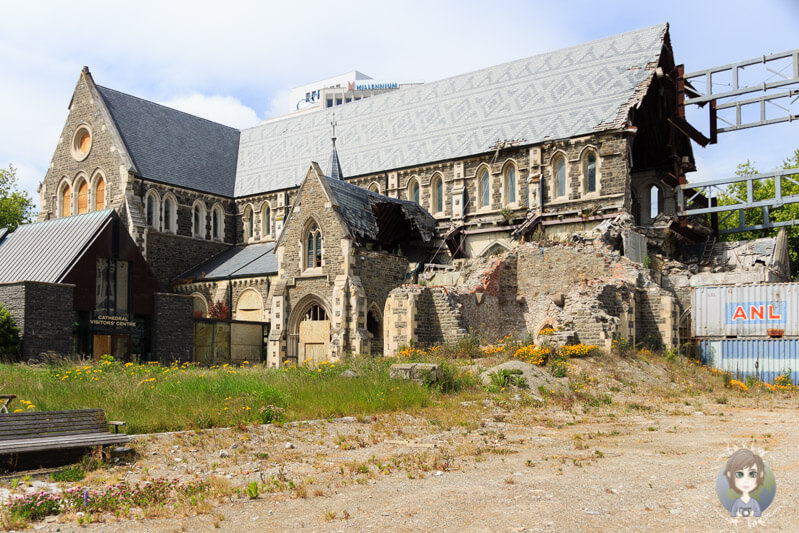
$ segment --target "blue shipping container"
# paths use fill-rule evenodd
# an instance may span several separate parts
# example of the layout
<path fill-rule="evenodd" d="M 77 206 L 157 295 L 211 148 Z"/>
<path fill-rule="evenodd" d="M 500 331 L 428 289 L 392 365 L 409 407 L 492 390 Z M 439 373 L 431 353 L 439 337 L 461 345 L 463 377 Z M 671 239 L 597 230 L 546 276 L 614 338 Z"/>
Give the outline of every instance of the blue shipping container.
<path fill-rule="evenodd" d="M 707 339 L 699 341 L 699 350 L 701 362 L 709 367 L 727 371 L 738 379 L 744 379 L 749 376 L 754 376 L 764 382 L 773 383 L 775 377 L 790 369 L 793 384 L 799 384 L 799 339 L 793 339 L 723 339 L 711 340 Z"/>

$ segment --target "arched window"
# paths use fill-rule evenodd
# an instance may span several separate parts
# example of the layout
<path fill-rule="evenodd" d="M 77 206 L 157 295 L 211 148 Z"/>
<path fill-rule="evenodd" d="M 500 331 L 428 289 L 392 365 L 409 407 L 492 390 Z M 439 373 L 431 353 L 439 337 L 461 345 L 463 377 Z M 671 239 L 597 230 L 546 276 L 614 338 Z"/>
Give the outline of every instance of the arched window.
<path fill-rule="evenodd" d="M 147 225 L 157 230 L 160 230 L 160 199 L 154 190 L 149 190 L 145 198 L 146 216 L 146 221 Z"/>
<path fill-rule="evenodd" d="M 321 321 L 328 320 L 328 315 L 324 308 L 317 304 L 312 304 L 308 309 L 303 317 L 302 321 Z"/>
<path fill-rule="evenodd" d="M 649 192 L 650 204 L 650 218 L 655 219 L 662 211 L 662 192 L 660 188 L 656 185 L 651 185 Z"/>
<path fill-rule="evenodd" d="M 417 203 L 420 203 L 420 188 L 419 183 L 416 179 L 412 179 L 409 184 L 409 199 Z"/>
<path fill-rule="evenodd" d="M 269 204 L 265 201 L 262 206 L 261 211 L 261 237 L 267 237 L 272 235 L 272 223 L 271 210 Z"/>
<path fill-rule="evenodd" d="M 309 228 L 306 239 L 306 268 L 322 267 L 322 236 L 321 231 L 316 223 L 314 221 Z"/>
<path fill-rule="evenodd" d="M 263 300 L 260 294 L 254 289 L 248 288 L 240 295 L 236 305 L 236 312 L 235 316 L 236 320 L 263 321 Z"/>
<path fill-rule="evenodd" d="M 66 217 L 70 216 L 71 212 L 71 190 L 69 185 L 65 183 L 59 196 L 60 205 L 59 208 L 59 215 L 62 217 Z"/>
<path fill-rule="evenodd" d="M 102 176 L 98 176 L 95 178 L 94 195 L 94 209 L 97 211 L 105 209 L 105 181 Z"/>
<path fill-rule="evenodd" d="M 562 197 L 566 196 L 566 167 L 565 158 L 562 156 L 558 156 L 553 163 L 553 173 L 555 184 L 556 197 Z"/>
<path fill-rule="evenodd" d="M 164 197 L 163 206 L 163 230 L 172 233 L 177 233 L 177 203 L 173 195 L 170 193 Z"/>
<path fill-rule="evenodd" d="M 483 169 L 479 175 L 478 184 L 478 192 L 479 208 L 485 208 L 490 207 L 490 177 L 487 170 Z"/>
<path fill-rule="evenodd" d="M 77 209 L 77 213 L 80 214 L 87 213 L 89 209 L 89 205 L 88 198 L 89 188 L 88 183 L 84 180 L 82 180 L 78 188 Z"/>
<path fill-rule="evenodd" d="M 505 204 L 516 204 L 516 167 L 512 164 L 508 164 L 505 170 L 504 177 L 504 191 Z"/>
<path fill-rule="evenodd" d="M 215 240 L 224 240 L 224 211 L 221 205 L 215 204 L 212 210 L 212 238 Z"/>
<path fill-rule="evenodd" d="M 192 218 L 192 236 L 199 238 L 205 238 L 206 230 L 206 214 L 205 205 L 201 200 L 197 200 L 194 204 L 192 211 L 193 211 Z"/>
<path fill-rule="evenodd" d="M 369 185 L 368 190 L 379 194 L 381 193 L 379 185 L 377 182 L 373 182 Z"/>
<path fill-rule="evenodd" d="M 208 306 L 207 302 L 205 298 L 202 294 L 196 292 L 191 294 L 193 305 L 193 314 L 194 318 L 204 318 L 208 317 Z"/>
<path fill-rule="evenodd" d="M 244 239 L 246 243 L 253 238 L 253 212 L 252 208 L 248 205 L 245 209 L 244 213 L 243 222 Z"/>
<path fill-rule="evenodd" d="M 584 167 L 585 191 L 588 193 L 593 193 L 597 191 L 597 158 L 595 152 L 589 151 L 586 155 L 584 162 Z"/>
<path fill-rule="evenodd" d="M 438 213 L 442 212 L 444 208 L 443 197 L 443 181 L 441 176 L 436 175 L 432 181 L 432 192 L 433 202 L 432 209 L 434 213 Z"/>

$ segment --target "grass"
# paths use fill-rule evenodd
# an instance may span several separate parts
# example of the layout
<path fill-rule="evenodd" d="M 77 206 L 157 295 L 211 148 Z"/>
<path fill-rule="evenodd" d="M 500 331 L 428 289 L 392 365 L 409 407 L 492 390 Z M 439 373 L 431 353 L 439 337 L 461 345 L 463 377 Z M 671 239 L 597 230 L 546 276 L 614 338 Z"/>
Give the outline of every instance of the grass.
<path fill-rule="evenodd" d="M 417 384 L 389 379 L 387 367 L 393 360 L 354 361 L 353 365 L 360 375 L 353 378 L 340 377 L 342 365 L 326 364 L 317 369 L 298 368 L 268 369 L 261 367 L 241 367 L 201 368 L 190 365 L 125 365 L 106 359 L 95 365 L 66 365 L 37 368 L 24 365 L 0 365 L 0 390 L 17 395 L 16 410 L 52 410 L 90 408 L 104 408 L 109 419 L 126 421 L 131 434 L 233 426 L 271 421 L 275 411 L 268 406 L 279 407 L 283 421 L 332 418 L 342 416 L 363 416 L 375 413 L 417 409 L 429 405 L 434 392 Z"/>

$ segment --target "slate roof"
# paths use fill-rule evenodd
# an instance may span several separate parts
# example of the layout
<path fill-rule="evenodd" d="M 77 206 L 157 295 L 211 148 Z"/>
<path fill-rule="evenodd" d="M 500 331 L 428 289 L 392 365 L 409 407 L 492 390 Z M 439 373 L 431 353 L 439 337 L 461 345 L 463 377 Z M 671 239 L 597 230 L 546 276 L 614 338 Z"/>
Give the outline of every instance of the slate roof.
<path fill-rule="evenodd" d="M 626 126 L 629 108 L 640 102 L 658 61 L 668 32 L 668 24 L 662 24 L 438 81 L 382 94 L 336 107 L 338 146 L 345 174 L 350 177 L 486 152 L 498 140 L 523 140 L 525 144 L 533 144 Z M 294 187 L 302 181 L 309 160 L 324 161 L 329 153 L 328 137 L 330 109 L 320 110 L 273 120 L 241 132 L 234 195 L 241 196 Z"/>
<path fill-rule="evenodd" d="M 109 223 L 115 215 L 112 209 L 99 211 L 34 223 L 21 225 L 0 242 L 0 283 L 22 281 L 32 281 L 58 283 L 68 274 L 71 267 L 93 241 L 100 231 Z"/>
<path fill-rule="evenodd" d="M 239 130 L 104 87 L 96 86 L 114 120 L 139 176 L 164 183 L 229 197 L 234 195 L 239 137 Z"/>
<path fill-rule="evenodd" d="M 261 243 L 231 247 L 179 276 L 181 280 L 201 281 L 242 277 L 250 277 L 277 273 L 278 269 L 277 257 L 274 253 L 274 243 Z"/>
<path fill-rule="evenodd" d="M 370 240 L 376 241 L 381 230 L 376 214 L 385 205 L 395 205 L 400 207 L 405 220 L 409 222 L 411 228 L 417 230 L 424 241 L 430 241 L 435 234 L 436 228 L 436 221 L 428 212 L 415 202 L 384 196 L 339 179 L 325 178 L 339 206 L 339 212 L 356 241 Z"/>

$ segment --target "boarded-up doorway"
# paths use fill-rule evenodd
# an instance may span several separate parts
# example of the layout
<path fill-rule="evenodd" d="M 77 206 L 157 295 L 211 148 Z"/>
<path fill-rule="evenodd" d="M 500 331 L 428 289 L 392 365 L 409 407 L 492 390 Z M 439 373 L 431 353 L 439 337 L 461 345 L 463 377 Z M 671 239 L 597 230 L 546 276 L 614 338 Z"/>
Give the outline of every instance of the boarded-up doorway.
<path fill-rule="evenodd" d="M 324 309 L 317 304 L 313 304 L 305 314 L 299 325 L 299 362 L 311 365 L 317 365 L 322 362 L 329 359 L 330 337 L 330 321 Z"/>

